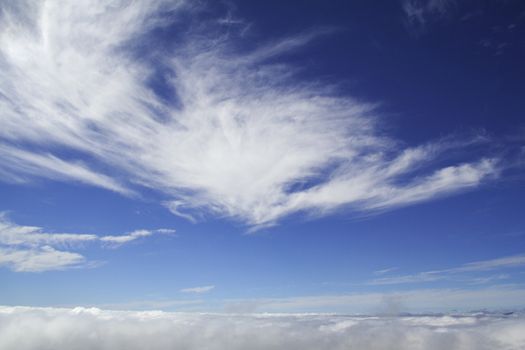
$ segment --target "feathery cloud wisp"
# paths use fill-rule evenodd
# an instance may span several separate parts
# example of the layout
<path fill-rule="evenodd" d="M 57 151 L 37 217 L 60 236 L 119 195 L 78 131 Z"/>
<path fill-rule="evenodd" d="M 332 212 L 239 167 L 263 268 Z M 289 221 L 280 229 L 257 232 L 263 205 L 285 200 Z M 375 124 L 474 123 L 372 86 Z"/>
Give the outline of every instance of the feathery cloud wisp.
<path fill-rule="evenodd" d="M 360 211 L 381 210 L 414 203 L 477 186 L 498 175 L 499 166 L 496 158 L 473 156 L 463 161 L 437 166 L 433 161 L 451 147 L 464 149 L 467 143 L 453 142 L 454 147 L 439 141 L 416 147 L 403 147 L 401 143 L 379 132 L 381 121 L 372 105 L 340 94 L 336 88 L 320 81 L 303 82 L 294 75 L 295 69 L 284 62 L 276 63 L 282 55 L 297 50 L 315 39 L 320 33 L 313 32 L 268 43 L 246 53 L 235 48 L 234 28 L 229 28 L 229 36 L 219 36 L 221 23 L 202 21 L 199 26 L 183 26 L 184 19 L 199 16 L 193 5 L 180 1 L 142 1 L 111 3 L 90 0 L 70 3 L 1 1 L 0 56 L 0 173 L 6 181 L 24 182 L 39 177 L 63 181 L 76 181 L 128 195 L 138 193 L 142 185 L 162 193 L 166 199 L 164 203 L 173 213 L 190 219 L 206 213 L 234 218 L 254 227 L 273 224 L 283 217 L 300 211 L 321 216 L 344 207 Z M 178 36 L 162 45 L 151 45 L 153 30 L 175 30 Z M 163 80 L 162 92 L 154 85 Z"/>

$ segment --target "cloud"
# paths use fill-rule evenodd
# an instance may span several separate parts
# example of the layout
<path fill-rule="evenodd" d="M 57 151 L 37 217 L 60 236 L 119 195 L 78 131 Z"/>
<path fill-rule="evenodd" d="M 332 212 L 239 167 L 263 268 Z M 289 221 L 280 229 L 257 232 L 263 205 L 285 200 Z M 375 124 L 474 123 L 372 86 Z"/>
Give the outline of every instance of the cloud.
<path fill-rule="evenodd" d="M 519 267 L 525 265 L 525 254 L 519 254 L 521 255 L 516 255 L 481 261 L 478 261 L 464 264 L 458 267 L 446 269 L 421 272 L 414 274 L 386 277 L 378 278 L 371 281 L 367 284 L 376 285 L 385 285 L 394 284 L 413 283 L 430 282 L 440 280 L 453 278 L 461 274 L 476 272 L 483 272 L 509 268 Z M 497 274 L 499 275 L 480 278 L 469 278 L 475 283 L 479 283 L 484 281 L 488 282 L 496 280 L 505 279 L 508 275 Z"/>
<path fill-rule="evenodd" d="M 386 292 L 361 292 L 281 297 L 225 298 L 177 298 L 173 299 L 167 298 L 146 300 L 142 299 L 119 302 L 109 304 L 105 303 L 94 305 L 98 307 L 122 310 L 144 310 L 153 309 L 167 311 L 220 312 L 245 314 L 256 313 L 319 313 L 388 315 L 393 316 L 416 313 L 431 313 L 470 312 L 474 310 L 517 310 L 525 308 L 525 289 L 523 285 L 504 284 L 481 287 L 481 283 L 471 283 L 462 288 L 420 288 L 404 290 L 393 290 Z"/>
<path fill-rule="evenodd" d="M 524 302 L 525 290 L 522 286 L 503 285 L 481 288 L 474 288 L 468 289 L 452 288 L 419 289 L 385 292 L 373 292 L 330 295 L 320 295 L 280 298 L 260 298 L 225 301 L 225 310 L 236 310 L 234 306 L 244 306 L 251 305 L 247 312 L 321 312 L 373 314 L 397 314 L 405 312 L 450 312 L 450 310 L 459 310 L 464 311 L 484 309 L 491 309 L 495 310 L 521 308 L 525 306 Z"/>
<path fill-rule="evenodd" d="M 195 293 L 199 294 L 208 292 L 216 288 L 215 287 L 214 285 L 207 285 L 209 286 L 205 286 L 188 288 L 181 289 L 180 292 L 187 293 Z"/>
<path fill-rule="evenodd" d="M 374 271 L 374 274 L 378 275 L 382 275 L 387 274 L 391 272 L 400 269 L 397 267 L 389 267 L 391 268 L 387 268 L 379 270 Z"/>
<path fill-rule="evenodd" d="M 13 248 L 7 248 L 7 249 L 0 247 L 0 266 L 7 266 L 17 272 L 37 272 L 53 270 L 60 270 L 79 266 L 84 264 L 86 260 L 83 256 L 77 253 L 57 250 L 50 246 L 45 245 L 45 246 L 27 249 Z"/>
<path fill-rule="evenodd" d="M 36 154 L 31 152 L 27 152 L 16 148 L 0 144 L 0 157 L 5 161 L 4 168 L 2 172 L 6 174 L 6 180 L 10 180 L 13 182 L 28 182 L 24 175 L 38 174 L 53 180 L 75 181 L 94 186 L 103 188 L 126 195 L 134 195 L 133 191 L 129 190 L 112 178 L 94 171 L 90 169 L 79 161 L 72 161 L 68 162 L 58 158 L 50 154 Z"/>
<path fill-rule="evenodd" d="M 272 225 L 285 216 L 300 212 L 315 216 L 327 215 L 337 210 L 374 211 L 394 208 L 477 187 L 498 176 L 502 166 L 498 159 L 468 151 L 474 140 L 438 139 L 425 145 L 410 147 L 384 133 L 384 123 L 374 105 L 341 94 L 337 87 L 322 81 L 304 82 L 297 77 L 298 68 L 285 63 L 285 54 L 296 52 L 327 32 L 319 30 L 267 42 L 241 52 L 238 48 L 243 33 L 235 34 L 236 27 L 201 19 L 197 5 L 176 1 L 140 1 L 111 3 L 91 0 L 71 3 L 1 1 L 0 50 L 0 171 L 4 180 L 21 183 L 38 178 L 77 182 L 100 187 L 128 196 L 138 194 L 145 186 L 163 195 L 163 204 L 175 214 L 192 220 L 211 215 L 232 218 L 255 228 Z M 463 154 L 463 159 L 446 159 L 445 154 L 453 148 Z M 158 32 L 178 34 L 158 36 Z"/>
<path fill-rule="evenodd" d="M 457 0 L 402 0 L 402 8 L 406 17 L 407 23 L 414 34 L 418 35 L 424 32 L 427 23 L 439 19 L 446 17 L 456 6 Z"/>
<path fill-rule="evenodd" d="M 172 313 L 156 311 L 142 312 L 108 311 L 92 308 L 57 309 L 51 308 L 0 307 L 0 348 L 56 350 L 69 349 L 142 349 L 146 348 L 165 349 L 181 348 L 188 349 L 284 349 L 288 350 L 331 349 L 338 350 L 367 349 L 371 350 L 392 349 L 427 349 L 432 350 L 451 349 L 522 349 L 525 345 L 525 336 L 522 330 L 525 325 L 523 316 L 488 315 L 380 317 L 363 317 L 305 314 L 279 315 L 266 314 L 256 315 L 227 315 Z"/>
<path fill-rule="evenodd" d="M 525 265 L 525 253 L 520 255 L 516 255 L 499 258 L 488 260 L 474 262 L 466 264 L 458 268 L 453 269 L 449 269 L 449 271 L 459 272 L 478 271 L 485 271 L 508 267 L 516 267 Z"/>
<path fill-rule="evenodd" d="M 5 213 L 0 212 L 0 266 L 6 266 L 17 272 L 39 272 L 53 270 L 62 270 L 67 268 L 95 266 L 93 262 L 88 262 L 85 257 L 75 252 L 55 249 L 59 247 L 71 249 L 86 243 L 96 242 L 118 246 L 140 238 L 150 236 L 155 233 L 170 234 L 176 232 L 171 229 L 147 230 L 137 230 L 125 235 L 111 236 L 100 236 L 92 234 L 66 233 L 52 233 L 46 232 L 40 227 L 19 225 L 10 221 Z"/>
<path fill-rule="evenodd" d="M 127 243 L 142 237 L 147 237 L 152 235 L 156 231 L 146 230 L 137 230 L 125 235 L 111 236 L 103 236 L 98 239 L 103 242 L 107 242 L 116 244 L 120 244 Z M 161 230 L 164 232 L 174 232 L 174 230 Z"/>

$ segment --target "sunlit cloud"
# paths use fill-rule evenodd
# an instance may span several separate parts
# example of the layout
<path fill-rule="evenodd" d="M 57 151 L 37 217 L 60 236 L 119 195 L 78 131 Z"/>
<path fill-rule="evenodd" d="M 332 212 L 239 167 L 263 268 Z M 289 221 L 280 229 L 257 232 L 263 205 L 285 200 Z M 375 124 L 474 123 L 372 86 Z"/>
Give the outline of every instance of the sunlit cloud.
<path fill-rule="evenodd" d="M 53 270 L 61 270 L 74 267 L 86 266 L 86 258 L 78 253 L 58 250 L 47 245 L 31 248 L 18 248 L 11 247 L 5 248 L 0 245 L 0 266 L 6 266 L 17 272 L 39 272 Z"/>
<path fill-rule="evenodd" d="M 235 46 L 241 35 L 228 25 L 228 35 L 222 33 L 220 21 L 199 21 L 199 25 L 184 25 L 188 18 L 198 20 L 198 7 L 181 1 L 142 1 L 110 3 L 92 0 L 59 4 L 54 1 L 1 3 L 0 50 L 0 172 L 4 180 L 21 183 L 40 178 L 79 183 L 100 187 L 128 196 L 139 196 L 145 186 L 156 191 L 163 196 L 162 203 L 175 214 L 194 221 L 209 215 L 232 218 L 255 228 L 273 225 L 286 216 L 301 212 L 315 216 L 327 215 L 337 210 L 376 211 L 407 205 L 474 188 L 498 177 L 502 164 L 495 156 L 472 154 L 468 146 L 481 141 L 477 138 L 436 140 L 423 145 L 410 147 L 384 133 L 384 124 L 376 105 L 345 95 L 333 84 L 321 81 L 302 82 L 295 73 L 299 70 L 283 61 L 283 55 L 296 52 L 323 35 L 329 35 L 326 30 L 316 30 L 268 42 L 248 51 L 241 51 Z M 168 28 L 178 34 L 163 45 L 148 46 L 152 31 Z M 452 148 L 464 154 L 463 159 L 447 159 L 446 154 Z M 165 81 L 162 97 L 151 81 Z"/>
<path fill-rule="evenodd" d="M 523 330 L 525 323 L 522 315 L 507 316 L 499 314 L 387 317 L 362 317 L 323 315 L 228 315 L 169 313 L 157 311 L 132 312 L 120 311 L 107 311 L 94 308 L 55 309 L 46 308 L 0 307 L 0 347 L 8 349 L 92 349 L 130 350 L 147 348 L 164 349 L 182 348 L 187 349 L 299 349 L 303 350 L 314 349 L 371 349 L 433 349 L 437 350 L 470 349 L 519 349 L 525 347 L 525 337 Z"/>
<path fill-rule="evenodd" d="M 114 247 L 145 237 L 155 234 L 171 234 L 176 231 L 171 229 L 149 230 L 138 230 L 127 234 L 99 236 L 92 234 L 70 233 L 53 233 L 44 231 L 41 227 L 19 225 L 10 221 L 5 213 L 0 213 L 0 266 L 6 266 L 17 272 L 39 272 L 53 270 L 61 270 L 76 267 L 91 267 L 96 266 L 98 262 L 90 262 L 81 254 L 69 250 L 80 247 L 84 243 L 97 242 Z"/>

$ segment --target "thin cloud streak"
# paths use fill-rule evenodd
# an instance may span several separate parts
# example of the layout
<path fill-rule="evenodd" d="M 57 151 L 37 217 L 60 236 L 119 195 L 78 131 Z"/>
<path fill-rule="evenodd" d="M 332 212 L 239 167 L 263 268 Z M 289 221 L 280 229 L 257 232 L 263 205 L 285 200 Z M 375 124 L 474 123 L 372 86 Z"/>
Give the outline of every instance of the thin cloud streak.
<path fill-rule="evenodd" d="M 219 30 L 216 21 L 180 29 L 180 42 L 165 43 L 174 50 L 152 51 L 153 60 L 137 56 L 137 44 L 147 45 L 151 31 L 171 25 L 179 19 L 198 16 L 196 9 L 183 1 L 136 1 L 125 4 L 110 4 L 92 0 L 65 4 L 49 1 L 20 3 L 0 2 L 2 21 L 0 28 L 0 171 L 6 181 L 23 182 L 39 177 L 62 181 L 80 182 L 130 196 L 139 193 L 142 186 L 164 194 L 163 204 L 175 214 L 193 220 L 209 214 L 239 220 L 255 229 L 276 224 L 283 217 L 301 212 L 316 216 L 327 215 L 337 210 L 376 211 L 407 205 L 474 188 L 498 177 L 502 166 L 498 158 L 469 155 L 468 147 L 472 140 L 451 142 L 470 159 L 437 167 L 433 162 L 451 148 L 439 140 L 417 147 L 404 147 L 401 142 L 381 133 L 382 122 L 374 105 L 341 95 L 336 87 L 321 81 L 298 81 L 295 68 L 278 61 L 283 54 L 295 52 L 327 32 L 321 30 L 276 40 L 244 54 L 235 49 L 235 36 L 211 36 Z M 157 95 L 149 82 L 160 75 L 172 93 L 167 100 Z"/>
<path fill-rule="evenodd" d="M 519 254 L 521 255 L 516 255 L 481 261 L 472 262 L 453 268 L 438 270 L 427 271 L 414 274 L 379 278 L 371 280 L 366 284 L 373 285 L 388 285 L 393 284 L 416 283 L 431 282 L 445 279 L 449 279 L 460 274 L 472 272 L 483 272 L 516 267 L 525 266 L 525 254 Z M 477 281 L 478 283 L 484 280 L 489 281 L 505 278 L 500 275 L 481 278 L 474 278 L 473 281 Z"/>
<path fill-rule="evenodd" d="M 357 293 L 334 295 L 324 295 L 282 298 L 261 298 L 237 300 L 231 300 L 226 305 L 225 310 L 235 310 L 236 305 L 242 306 L 251 305 L 249 312 L 321 312 L 378 314 L 389 314 L 393 315 L 405 312 L 423 311 L 430 312 L 447 312 L 451 310 L 469 311 L 480 309 L 490 309 L 495 310 L 519 308 L 525 306 L 524 302 L 525 290 L 523 286 L 503 285 L 483 288 L 470 289 L 452 288 L 416 289 L 402 291 Z"/>
<path fill-rule="evenodd" d="M 65 161 L 51 154 L 40 154 L 21 150 L 13 147 L 0 144 L 0 157 L 4 162 L 2 173 L 6 173 L 5 181 L 17 182 L 21 183 L 28 182 L 28 178 L 35 174 L 54 180 L 79 182 L 85 184 L 103 188 L 128 196 L 135 195 L 134 191 L 128 189 L 115 180 L 108 176 L 96 172 L 90 169 L 79 161 Z"/>
<path fill-rule="evenodd" d="M 211 291 L 216 288 L 215 287 L 214 285 L 207 285 L 209 286 L 204 286 L 188 288 L 181 289 L 180 292 L 185 293 L 194 293 L 199 294 L 206 293 Z"/>
<path fill-rule="evenodd" d="M 391 268 L 387 268 L 379 270 L 374 271 L 374 274 L 377 275 L 383 275 L 389 273 L 393 271 L 398 270 L 398 267 L 389 267 Z"/>
<path fill-rule="evenodd" d="M 169 299 L 132 300 L 120 303 L 104 304 L 97 304 L 93 306 L 122 310 L 142 310 L 153 309 L 165 311 L 204 312 L 232 313 L 239 314 L 266 313 L 319 313 L 385 315 L 397 316 L 401 314 L 426 312 L 428 313 L 469 312 L 473 310 L 518 310 L 525 307 L 525 289 L 523 285 L 507 284 L 484 286 L 475 283 L 461 288 L 417 288 L 405 290 L 396 290 L 381 292 L 369 292 L 276 297 L 232 298 L 214 298 L 210 296 L 196 299 L 181 298 Z"/>
<path fill-rule="evenodd" d="M 46 232 L 40 227 L 19 225 L 10 221 L 5 213 L 0 213 L 0 266 L 6 266 L 16 272 L 40 272 L 52 270 L 61 270 L 69 268 L 92 267 L 99 264 L 95 262 L 90 262 L 79 253 L 63 250 L 77 248 L 84 244 L 97 242 L 105 246 L 117 247 L 135 240 L 155 234 L 172 234 L 176 231 L 171 229 L 147 230 L 139 230 L 123 235 L 113 236 L 115 235 L 100 236 L 92 234 L 62 233 L 52 233 Z"/>

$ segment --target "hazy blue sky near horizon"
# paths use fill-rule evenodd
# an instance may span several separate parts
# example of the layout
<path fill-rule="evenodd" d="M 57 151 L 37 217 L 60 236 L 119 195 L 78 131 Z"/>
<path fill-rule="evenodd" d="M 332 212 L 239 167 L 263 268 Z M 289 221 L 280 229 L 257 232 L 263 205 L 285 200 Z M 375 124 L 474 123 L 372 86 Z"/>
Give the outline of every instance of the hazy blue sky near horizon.
<path fill-rule="evenodd" d="M 0 305 L 59 306 L 94 306 L 123 309 L 157 309 L 190 311 L 355 312 L 411 312 L 525 308 L 525 181 L 522 170 L 525 163 L 525 4 L 521 1 L 416 0 L 412 1 L 107 1 L 79 2 L 0 1 Z"/>

